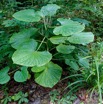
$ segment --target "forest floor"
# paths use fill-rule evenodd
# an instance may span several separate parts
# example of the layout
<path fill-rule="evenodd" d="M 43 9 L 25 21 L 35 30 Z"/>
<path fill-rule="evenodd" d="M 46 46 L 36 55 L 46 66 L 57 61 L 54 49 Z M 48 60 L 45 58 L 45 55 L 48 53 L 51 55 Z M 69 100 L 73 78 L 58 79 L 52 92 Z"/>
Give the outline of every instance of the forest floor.
<path fill-rule="evenodd" d="M 14 83 L 14 81 L 10 81 L 7 86 L 8 86 L 8 94 L 9 96 L 13 96 L 16 93 L 20 91 L 24 92 L 25 94 L 27 91 L 28 95 L 29 103 L 27 104 L 69 104 L 69 101 L 66 103 L 63 102 L 64 99 L 63 98 L 64 95 L 68 92 L 70 91 L 67 89 L 65 91 L 65 89 L 67 86 L 67 80 L 65 80 L 61 82 L 60 82 L 55 86 L 51 89 L 50 88 L 46 88 L 42 87 L 34 82 L 35 81 L 28 80 L 26 83 L 22 84 L 18 83 Z M 81 89 L 75 93 L 76 97 L 74 97 L 73 101 L 72 99 L 72 104 L 98 104 L 98 95 L 95 91 L 92 95 L 91 97 L 91 93 L 86 93 L 88 92 L 87 90 L 82 88 L 83 89 Z M 3 91 L 5 90 L 0 90 L 0 99 L 3 99 L 4 97 L 4 93 Z M 7 104 L 19 104 L 16 102 L 10 102 Z M 57 102 L 59 101 L 61 100 L 61 102 Z M 55 93 L 50 93 L 53 92 Z M 25 104 L 27 103 L 22 103 Z M 65 100 L 67 100 L 66 98 Z"/>

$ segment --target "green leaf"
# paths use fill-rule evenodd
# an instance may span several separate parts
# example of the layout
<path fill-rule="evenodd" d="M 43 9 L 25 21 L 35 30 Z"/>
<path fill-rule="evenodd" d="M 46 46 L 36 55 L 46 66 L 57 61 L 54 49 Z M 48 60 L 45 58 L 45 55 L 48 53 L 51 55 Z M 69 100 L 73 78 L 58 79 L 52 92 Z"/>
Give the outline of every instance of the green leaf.
<path fill-rule="evenodd" d="M 42 7 L 41 10 L 42 15 L 40 16 L 44 17 L 47 16 L 51 16 L 55 15 L 57 10 L 61 8 L 57 5 L 55 4 L 47 4 L 47 5 Z"/>
<path fill-rule="evenodd" d="M 73 61 L 69 59 L 65 59 L 65 63 L 71 67 L 71 68 L 75 70 L 79 70 L 79 67 L 75 60 L 73 60 Z"/>
<path fill-rule="evenodd" d="M 79 24 L 80 26 L 80 23 L 75 21 L 73 21 L 69 19 L 62 18 L 58 18 L 57 21 L 58 21 L 62 24 L 61 25 L 71 24 L 75 24 L 74 23 L 78 25 Z"/>
<path fill-rule="evenodd" d="M 14 33 L 11 37 L 9 42 L 10 42 L 13 48 L 18 49 L 23 43 L 29 39 L 30 39 L 30 37 L 36 33 L 37 29 L 35 28 L 28 28 L 30 29 L 25 29 L 17 33 Z"/>
<path fill-rule="evenodd" d="M 65 39 L 66 41 L 67 37 L 58 36 L 54 36 L 50 38 L 50 41 L 54 44 L 56 44 L 65 43 Z"/>
<path fill-rule="evenodd" d="M 28 22 L 20 21 L 16 19 L 7 19 L 9 20 L 4 20 L 2 24 L 3 25 L 6 27 L 11 27 L 18 26 L 25 26 L 25 27 L 29 25 L 29 23 Z M 20 28 L 21 28 L 22 27 L 20 27 Z"/>
<path fill-rule="evenodd" d="M 88 59 L 81 57 L 80 56 L 78 61 L 79 65 L 80 65 L 86 68 L 89 68 L 89 63 Z"/>
<path fill-rule="evenodd" d="M 28 76 L 28 74 L 27 67 L 23 67 L 22 66 L 21 71 L 16 71 L 14 75 L 14 80 L 18 82 L 23 82 L 27 80 Z"/>
<path fill-rule="evenodd" d="M 37 46 L 38 43 L 33 39 L 30 39 L 26 40 L 24 43 L 23 42 L 19 48 L 21 50 L 22 49 L 35 50 L 36 50 Z"/>
<path fill-rule="evenodd" d="M 10 76 L 8 75 L 9 67 L 6 67 L 0 70 L 0 84 L 4 84 L 8 82 L 10 80 Z"/>
<path fill-rule="evenodd" d="M 71 37 L 68 38 L 68 40 L 70 43 L 79 44 L 80 44 L 84 45 L 94 41 L 94 36 L 92 32 L 83 32 L 76 34 L 71 36 Z"/>
<path fill-rule="evenodd" d="M 46 87 L 50 87 L 51 88 L 60 80 L 62 72 L 62 68 L 56 64 L 55 64 L 51 62 L 49 62 L 49 63 L 45 65 L 45 70 L 40 73 L 39 73 L 38 77 L 36 77 L 35 81 L 42 86 Z M 39 67 L 38 66 L 38 68 L 39 68 Z M 44 67 L 43 66 L 43 68 L 44 68 Z"/>
<path fill-rule="evenodd" d="M 63 23 L 63 25 L 56 27 L 53 31 L 54 34 L 56 35 L 69 36 L 73 35 L 74 34 L 82 32 L 85 28 L 85 25 L 83 24 L 78 23 L 80 22 L 71 21 L 73 20 L 68 20 L 67 24 L 65 20 L 64 22 L 59 20 L 61 23 L 62 25 Z M 69 23 L 69 21 L 70 21 L 70 22 Z"/>
<path fill-rule="evenodd" d="M 45 70 L 46 66 L 37 67 L 35 66 L 31 69 L 33 73 L 34 72 L 40 72 L 44 70 Z"/>
<path fill-rule="evenodd" d="M 26 10 L 22 10 L 15 13 L 13 15 L 14 18 L 20 21 L 31 22 L 36 22 L 40 21 L 41 18 L 40 17 L 37 12 L 36 12 L 32 9 L 24 9 Z"/>
<path fill-rule="evenodd" d="M 30 67 L 35 66 L 42 66 L 49 62 L 52 58 L 52 55 L 47 51 L 43 51 L 43 52 L 31 50 L 26 49 L 23 49 L 15 51 L 12 57 L 13 62 L 16 64 L 17 64 Z"/>
<path fill-rule="evenodd" d="M 79 18 L 74 18 L 71 20 L 77 21 L 84 24 L 88 26 L 91 22 L 85 19 Z"/>
<path fill-rule="evenodd" d="M 73 53 L 73 51 L 75 48 L 75 46 L 69 45 L 65 45 L 61 44 L 56 47 L 56 48 L 58 52 L 65 54 L 70 54 L 72 51 Z"/>
<path fill-rule="evenodd" d="M 22 96 L 21 95 L 19 91 L 18 93 L 11 97 L 14 101 L 19 101 L 17 100 L 21 99 Z"/>
<path fill-rule="evenodd" d="M 13 18 L 12 20 L 8 19 L 10 20 L 4 20 L 2 24 L 3 25 L 6 27 L 15 26 L 16 26 L 16 24 Z"/>

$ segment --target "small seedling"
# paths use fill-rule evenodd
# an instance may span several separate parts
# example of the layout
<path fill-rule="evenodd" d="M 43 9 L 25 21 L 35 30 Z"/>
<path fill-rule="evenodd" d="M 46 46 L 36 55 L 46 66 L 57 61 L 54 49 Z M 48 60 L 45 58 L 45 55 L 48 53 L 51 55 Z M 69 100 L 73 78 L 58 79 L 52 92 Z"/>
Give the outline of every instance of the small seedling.
<path fill-rule="evenodd" d="M 18 101 L 18 104 L 22 104 L 23 102 L 28 103 L 28 98 L 27 100 L 28 94 L 26 93 L 24 93 L 20 91 L 21 92 L 19 92 L 10 98 L 12 98 L 12 100 L 17 101 Z"/>

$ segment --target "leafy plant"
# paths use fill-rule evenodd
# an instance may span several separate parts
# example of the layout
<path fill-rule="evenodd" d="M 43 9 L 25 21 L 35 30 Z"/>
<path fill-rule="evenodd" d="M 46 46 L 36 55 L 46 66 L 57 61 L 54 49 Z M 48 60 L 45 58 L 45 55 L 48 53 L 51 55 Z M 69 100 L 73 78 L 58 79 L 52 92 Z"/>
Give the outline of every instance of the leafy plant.
<path fill-rule="evenodd" d="M 102 66 L 103 66 L 102 61 L 102 54 L 103 50 L 102 46 L 103 48 L 103 43 L 102 42 L 98 42 L 93 44 L 92 45 L 91 52 L 92 60 L 91 67 L 92 69 L 88 78 L 87 77 L 87 81 L 90 81 L 91 83 L 91 78 L 94 78 L 93 83 L 92 81 L 93 86 L 92 84 L 93 88 L 94 89 L 98 89 L 99 95 L 99 100 L 100 104 L 102 104 L 102 86 L 103 88 L 102 77 L 103 77 L 102 74 L 103 72 L 102 69 L 103 71 Z"/>
<path fill-rule="evenodd" d="M 3 100 L 2 98 L 1 104 L 6 104 L 11 101 L 12 101 L 11 96 L 7 95 Z"/>
<path fill-rule="evenodd" d="M 83 87 L 90 88 L 91 94 L 92 96 L 93 91 L 96 90 L 98 91 L 99 95 L 99 100 L 100 104 L 102 104 L 102 91 L 103 85 L 102 80 L 103 82 L 102 78 L 103 76 L 102 72 L 103 74 L 103 66 L 102 61 L 103 63 L 102 54 L 103 50 L 102 46 L 103 48 L 103 43 L 98 41 L 99 42 L 91 44 L 91 49 L 90 47 L 89 54 L 91 56 L 89 56 L 82 58 L 81 59 L 79 55 L 80 60 L 79 58 L 79 62 L 78 60 L 79 64 L 79 66 L 80 64 L 82 68 L 83 69 L 79 70 L 79 75 L 78 72 L 72 74 L 70 73 L 71 74 L 64 79 L 69 78 L 69 80 L 74 80 L 71 82 L 69 82 L 67 88 L 70 88 L 70 91 L 68 92 L 74 92 L 72 91 L 77 90 Z M 70 66 L 72 67 L 70 68 L 77 69 L 78 69 L 75 63 L 75 67 L 72 63 Z M 66 58 L 66 63 L 69 64 L 70 64 L 70 59 L 68 61 Z"/>
<path fill-rule="evenodd" d="M 16 64 L 29 67 L 33 67 L 31 71 L 36 72 L 35 77 L 35 81 L 39 84 L 43 86 L 52 88 L 60 79 L 62 73 L 62 68 L 58 65 L 53 62 L 52 63 L 54 57 L 52 56 L 56 53 L 55 52 L 59 54 L 61 53 L 62 55 L 67 54 L 67 55 L 71 53 L 75 50 L 76 47 L 75 44 L 80 44 L 85 45 L 91 42 L 93 42 L 94 38 L 93 34 L 90 32 L 81 32 L 85 29 L 85 25 L 78 22 L 73 21 L 70 19 L 58 18 L 57 21 L 62 25 L 58 26 L 54 26 L 56 27 L 52 30 L 54 32 L 49 32 L 52 28 L 52 22 L 53 17 L 56 13 L 57 10 L 61 8 L 58 5 L 54 4 L 47 4 L 47 5 L 42 7 L 40 11 L 35 11 L 32 9 L 27 9 L 19 11 L 13 14 L 13 17 L 18 20 L 26 22 L 30 22 L 34 23 L 35 22 L 39 22 L 39 25 L 43 26 L 41 28 L 37 26 L 37 29 L 32 27 L 33 28 L 29 28 L 19 31 L 21 32 L 15 33 L 13 34 L 10 39 L 11 46 L 16 49 L 12 57 L 13 62 Z M 14 76 L 15 80 L 17 81 L 15 76 L 17 76 L 17 73 L 21 76 L 18 82 L 22 80 L 23 81 L 22 73 L 20 72 L 16 72 Z M 56 51 L 52 53 L 51 54 L 50 50 L 53 47 L 55 47 Z M 42 42 L 40 36 L 42 36 L 43 37 Z M 44 25 L 44 26 L 41 25 L 42 21 Z M 41 41 L 41 43 L 37 43 L 39 42 L 37 40 Z M 38 35 L 40 37 L 35 37 Z M 54 36 L 52 36 L 50 35 L 54 35 Z M 55 35 L 59 35 L 57 36 L 55 36 Z M 52 47 L 51 46 L 48 45 L 52 45 Z M 89 36 L 89 40 L 88 38 Z"/>
<path fill-rule="evenodd" d="M 53 91 L 52 91 L 49 93 L 51 102 L 54 103 L 59 99 L 57 97 L 59 96 L 59 92 L 55 90 Z"/>
<path fill-rule="evenodd" d="M 28 98 L 27 100 L 28 94 L 26 93 L 24 93 L 21 91 L 17 93 L 12 96 L 8 95 L 7 91 L 6 93 L 5 91 L 5 96 L 4 97 L 1 101 L 0 103 L 3 104 L 7 104 L 8 102 L 15 101 L 19 103 L 17 104 L 21 104 L 25 102 L 26 103 L 28 103 Z"/>
<path fill-rule="evenodd" d="M 77 91 L 81 87 L 91 88 L 91 92 L 98 89 L 100 99 L 99 97 L 100 104 L 102 101 L 103 77 L 102 64 L 102 50 L 103 52 L 102 44 L 99 40 L 98 36 L 102 37 L 103 31 L 103 2 L 102 0 L 96 1 L 98 0 L 29 0 L 16 2 L 20 0 L 1 0 L 0 5 L 0 25 L 0 40 L 0 85 L 5 84 L 9 82 L 13 75 L 16 82 L 24 82 L 29 79 L 30 74 L 34 73 L 34 80 L 42 86 L 52 88 L 60 79 L 64 70 L 68 71 L 68 75 L 64 79 L 68 78 L 68 84 L 67 88 L 71 88 L 69 92 Z M 3 103 L 7 103 L 12 100 L 11 96 L 7 95 L 3 100 Z M 67 102 L 69 98 L 62 98 L 59 103 L 70 103 L 73 101 Z M 15 101 L 18 101 L 21 95 L 19 93 L 14 95 Z M 94 37 L 93 32 L 95 35 L 95 43 L 90 43 L 94 41 Z M 53 99 L 57 101 L 59 99 L 55 99 L 56 93 Z M 57 4 L 51 4 L 55 2 Z M 13 12 L 18 11 L 15 13 Z"/>
<path fill-rule="evenodd" d="M 13 99 L 11 100 L 18 101 L 18 104 L 22 104 L 23 102 L 28 103 L 28 98 L 27 100 L 28 94 L 26 93 L 24 93 L 21 91 L 17 93 L 11 97 Z"/>
<path fill-rule="evenodd" d="M 67 94 L 63 94 L 65 95 L 60 98 L 58 97 L 61 96 L 58 91 L 54 90 L 55 91 L 51 91 L 50 94 L 50 102 L 54 104 L 73 104 L 74 100 L 77 98 L 76 95 L 71 94 L 73 93 Z"/>

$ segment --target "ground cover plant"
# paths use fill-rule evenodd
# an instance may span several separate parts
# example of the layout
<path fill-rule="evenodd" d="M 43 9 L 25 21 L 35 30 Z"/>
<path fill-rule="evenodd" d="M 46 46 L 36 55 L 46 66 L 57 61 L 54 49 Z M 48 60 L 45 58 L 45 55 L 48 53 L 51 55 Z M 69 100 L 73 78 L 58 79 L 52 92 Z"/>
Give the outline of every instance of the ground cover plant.
<path fill-rule="evenodd" d="M 102 0 L 98 4 L 95 0 L 91 5 L 90 1 L 77 1 L 79 0 L 71 1 L 58 1 L 54 0 L 47 1 L 32 1 L 28 0 L 24 3 L 29 5 L 22 8 L 24 2 L 16 1 L 2 1 L 0 4 L 1 5 L 0 18 L 1 27 L 0 34 L 0 68 L 1 66 L 0 75 L 0 83 L 2 86 L 7 84 L 10 80 L 14 80 L 18 83 L 25 83 L 32 78 L 38 84 L 44 87 L 48 88 L 52 88 L 60 81 L 63 76 L 65 78 L 61 80 L 68 79 L 68 84 L 65 89 L 70 88 L 70 91 L 77 90 L 80 88 L 91 88 L 92 92 L 98 89 L 99 95 L 99 102 L 102 104 L 102 73 L 102 58 L 102 44 L 101 39 L 102 31 L 102 18 L 101 20 L 102 14 L 102 4 L 101 6 Z M 90 25 L 93 23 L 92 18 L 96 18 L 97 16 L 100 20 L 98 24 Z M 89 17 L 84 18 L 87 14 L 90 16 L 93 12 L 93 17 Z M 85 7 L 78 11 L 79 10 L 85 3 Z M 69 18 L 64 12 L 66 9 L 66 13 L 69 14 Z M 62 75 L 65 72 L 67 72 L 67 76 Z M 5 8 L 4 5 L 7 2 L 8 4 Z M 100 12 L 96 14 L 96 9 L 98 10 Z M 10 14 L 6 10 L 10 9 Z M 93 28 L 97 25 L 99 28 Z M 39 4 L 37 7 L 33 5 Z M 11 97 L 7 102 L 11 101 Z M 95 10 L 92 10 L 95 5 Z M 67 9 L 68 7 L 70 7 L 70 10 Z M 40 2 L 43 5 L 39 5 Z M 63 7 L 66 4 L 66 8 Z M 79 5 L 78 9 L 76 5 Z M 28 102 L 28 100 L 24 101 L 24 102 Z M 20 94 L 18 92 L 17 96 Z M 18 102 L 23 102 L 22 100 Z M 65 15 L 61 15 L 64 13 Z"/>

